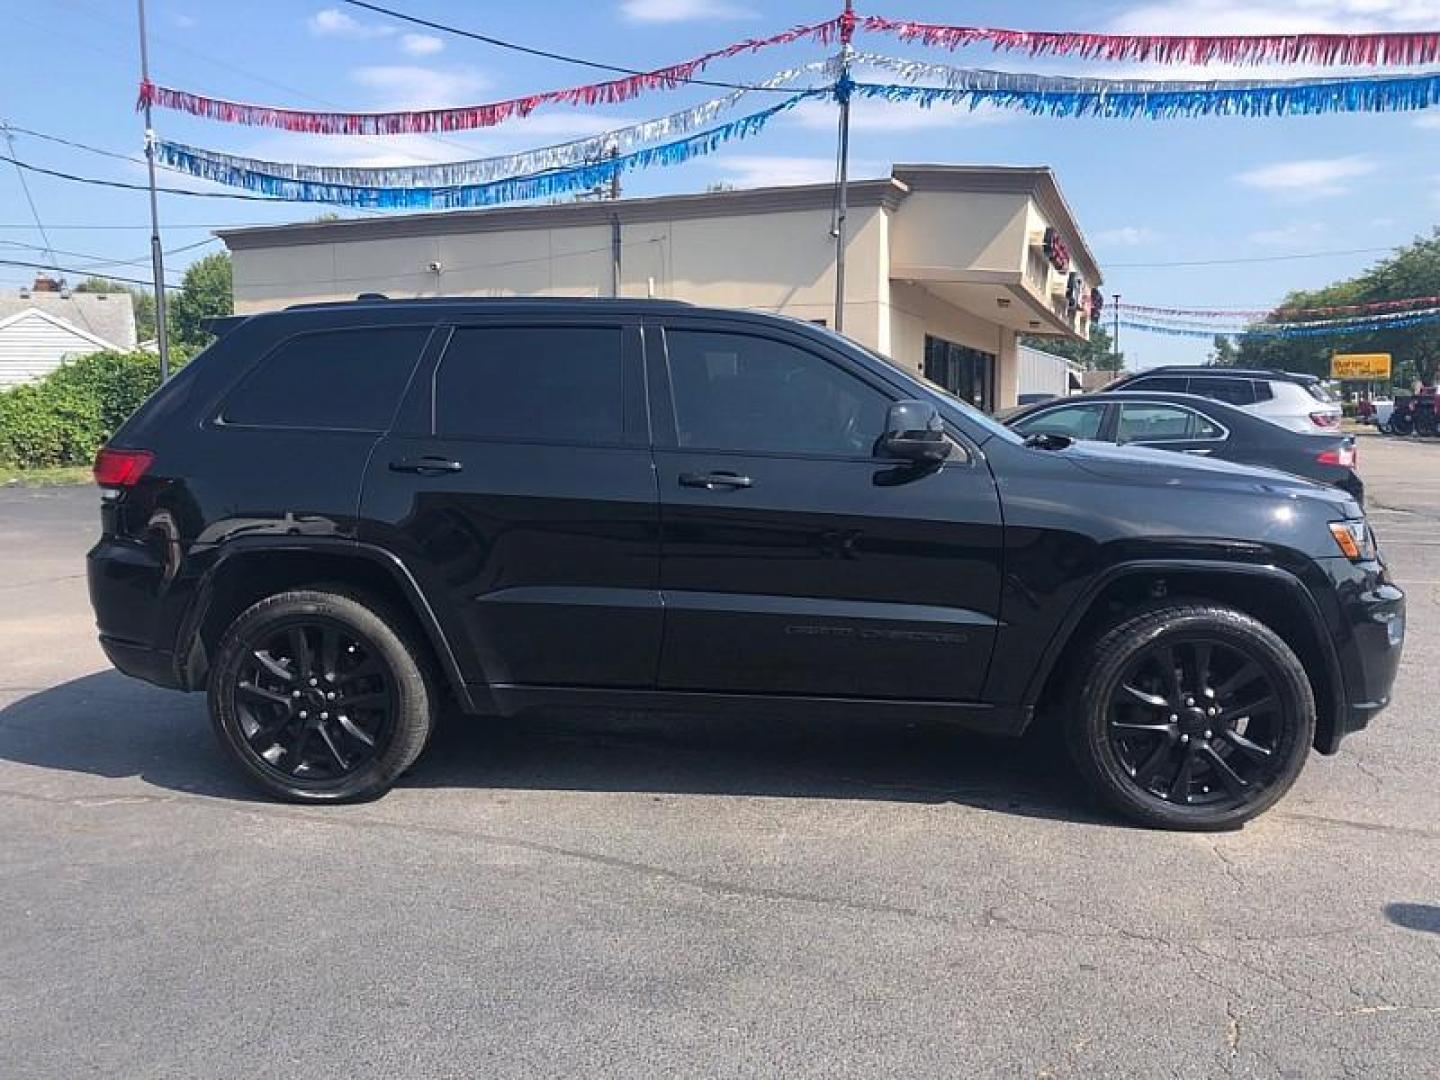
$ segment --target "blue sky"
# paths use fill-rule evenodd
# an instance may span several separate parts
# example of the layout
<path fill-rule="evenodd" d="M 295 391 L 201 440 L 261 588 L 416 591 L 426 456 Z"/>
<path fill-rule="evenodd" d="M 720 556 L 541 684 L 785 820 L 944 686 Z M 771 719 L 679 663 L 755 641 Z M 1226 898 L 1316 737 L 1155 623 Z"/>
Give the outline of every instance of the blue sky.
<path fill-rule="evenodd" d="M 1052 119 L 995 113 L 925 112 L 861 102 L 856 107 L 852 176 L 883 175 L 895 161 L 1051 165 L 1107 273 L 1106 291 L 1136 302 L 1172 306 L 1258 307 L 1362 269 L 1380 254 L 1291 255 L 1390 248 L 1440 223 L 1440 109 L 1430 114 L 1150 121 Z M 303 108 L 390 109 L 473 103 L 600 79 L 594 72 L 412 28 L 347 5 L 326 2 L 150 0 L 152 73 L 158 82 L 225 97 Z M 0 120 L 123 153 L 138 153 L 143 132 L 132 107 L 138 75 L 134 6 L 126 0 L 52 0 L 48 4 L 6 4 L 5 64 L 0 65 Z M 634 67 L 660 67 L 729 42 L 833 15 L 838 0 L 772 3 L 755 0 L 557 0 L 523 3 L 393 0 L 388 6 L 511 40 Z M 1440 0 L 1158 0 L 1148 3 L 939 2 L 935 0 L 866 0 L 857 10 L 900 18 L 1038 29 L 1191 33 L 1440 29 Z M 415 162 L 471 157 L 557 142 L 670 112 L 721 93 L 713 88 L 688 87 L 601 109 L 550 108 L 523 121 L 476 133 L 391 139 L 309 136 L 206 122 L 161 110 L 155 123 L 162 136 L 205 147 L 274 159 L 339 163 Z M 719 181 L 745 186 L 825 179 L 832 174 L 834 119 L 831 106 L 815 103 L 774 122 L 762 135 L 683 166 L 626 175 L 626 194 L 694 191 Z M 30 175 L 30 193 L 63 266 L 130 259 L 96 271 L 148 277 L 146 196 Z M 172 250 L 204 241 L 213 227 L 312 218 L 326 207 L 165 196 L 161 208 L 165 247 Z M 1246 77 L 1256 70 L 1176 69 L 1033 59 L 978 50 L 931 53 L 876 34 L 856 42 L 871 51 L 1013 70 L 1164 77 Z M 28 246 L 42 244 L 14 168 L 0 161 L 0 258 L 46 259 Z M 143 181 L 143 168 L 15 135 L 15 155 L 46 167 L 129 181 Z M 744 82 L 825 55 L 823 47 L 798 44 L 716 64 L 705 77 Z M 1124 331 L 1122 344 L 1132 364 L 1203 360 L 1207 344 Z M 190 258 L 218 249 L 213 243 L 175 254 L 167 263 L 173 281 Z M 0 265 L 0 287 L 20 284 L 31 272 Z M 205 191 L 220 188 L 170 175 L 161 181 Z M 1293 68 L 1265 72 L 1283 77 L 1317 73 Z"/>

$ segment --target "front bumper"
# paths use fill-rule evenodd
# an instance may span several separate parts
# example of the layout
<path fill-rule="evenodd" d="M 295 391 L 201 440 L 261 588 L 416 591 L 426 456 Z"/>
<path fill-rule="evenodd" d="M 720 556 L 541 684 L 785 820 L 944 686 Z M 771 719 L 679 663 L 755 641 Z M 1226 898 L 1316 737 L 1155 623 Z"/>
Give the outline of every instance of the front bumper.
<path fill-rule="evenodd" d="M 1320 560 L 1333 587 L 1326 613 L 1339 665 L 1342 684 L 1337 702 L 1338 712 L 1328 730 L 1322 729 L 1316 744 L 1321 753 L 1334 753 L 1345 736 L 1362 729 L 1389 704 L 1404 644 L 1406 611 L 1404 592 L 1389 580 L 1382 561 L 1353 563 L 1343 558 Z"/>

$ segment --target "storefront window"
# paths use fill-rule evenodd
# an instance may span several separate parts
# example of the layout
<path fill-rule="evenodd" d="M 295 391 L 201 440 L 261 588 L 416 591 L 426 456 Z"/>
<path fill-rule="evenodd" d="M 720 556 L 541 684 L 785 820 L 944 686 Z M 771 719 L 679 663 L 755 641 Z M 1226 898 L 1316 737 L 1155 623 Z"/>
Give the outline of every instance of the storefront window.
<path fill-rule="evenodd" d="M 993 412 L 995 405 L 995 375 L 996 359 L 994 355 L 936 337 L 927 335 L 925 339 L 924 372 L 925 377 L 966 402 L 985 412 Z"/>

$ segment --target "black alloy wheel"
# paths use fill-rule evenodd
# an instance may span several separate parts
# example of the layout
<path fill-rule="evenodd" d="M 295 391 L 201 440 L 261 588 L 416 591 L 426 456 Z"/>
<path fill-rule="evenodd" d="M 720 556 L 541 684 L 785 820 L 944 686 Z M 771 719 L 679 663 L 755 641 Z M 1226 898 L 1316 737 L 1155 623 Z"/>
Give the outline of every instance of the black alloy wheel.
<path fill-rule="evenodd" d="M 431 678 L 427 675 L 428 646 L 403 613 L 391 611 L 381 602 L 354 592 L 318 590 L 293 590 L 263 599 L 241 614 L 226 631 L 209 678 L 210 717 L 222 745 L 251 782 L 278 798 L 303 802 L 334 802 L 382 793 L 417 759 L 433 727 Z"/>
<path fill-rule="evenodd" d="M 1297 779 L 1313 741 L 1315 714 L 1313 692 L 1303 665 L 1281 638 L 1251 616 L 1224 607 L 1178 605 L 1144 613 L 1114 627 L 1097 641 L 1084 667 L 1079 702 L 1068 731 L 1071 751 L 1082 772 L 1106 801 L 1137 821 L 1169 828 L 1208 830 L 1236 827 L 1273 805 Z"/>
<path fill-rule="evenodd" d="M 242 664 L 235 680 L 236 705 L 242 734 L 258 763 L 290 780 L 334 781 L 348 776 L 373 760 L 391 739 L 395 704 L 391 676 L 373 646 L 342 625 L 313 619 L 299 619 L 270 628 Z"/>

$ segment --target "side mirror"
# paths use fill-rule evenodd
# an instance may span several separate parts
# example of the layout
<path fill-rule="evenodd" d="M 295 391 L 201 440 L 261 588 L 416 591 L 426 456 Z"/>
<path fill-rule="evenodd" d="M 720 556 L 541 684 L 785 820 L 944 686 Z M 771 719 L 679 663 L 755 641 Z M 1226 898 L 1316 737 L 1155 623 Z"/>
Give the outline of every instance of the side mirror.
<path fill-rule="evenodd" d="M 932 404 L 917 399 L 893 402 L 888 411 L 885 431 L 879 440 L 878 451 L 882 456 L 899 459 L 918 464 L 932 464 L 944 461 L 951 454 L 952 444 L 945 436 L 943 423 L 937 408 Z"/>

